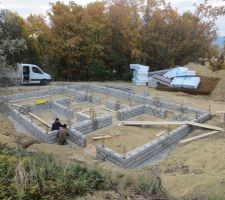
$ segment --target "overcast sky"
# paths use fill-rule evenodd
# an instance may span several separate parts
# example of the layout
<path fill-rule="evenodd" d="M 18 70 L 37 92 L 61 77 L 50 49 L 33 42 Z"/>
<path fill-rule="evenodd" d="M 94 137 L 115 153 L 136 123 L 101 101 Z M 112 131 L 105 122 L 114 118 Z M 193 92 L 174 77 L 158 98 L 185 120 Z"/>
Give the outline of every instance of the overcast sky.
<path fill-rule="evenodd" d="M 49 3 L 50 2 L 55 2 L 58 0 L 0 0 L 1 4 L 0 3 L 0 8 L 3 8 L 15 11 L 20 15 L 24 17 L 26 17 L 30 15 L 31 14 L 43 14 L 45 15 L 47 10 L 50 8 Z M 174 7 L 176 7 L 180 13 L 188 9 L 191 10 L 193 9 L 193 4 L 203 2 L 203 0 L 166 0 L 167 2 L 170 1 Z M 220 17 L 217 22 L 217 25 L 219 28 L 220 35 L 225 36 L 225 15 L 224 17 Z M 209 0 L 210 3 L 215 6 L 221 5 L 225 5 L 225 1 L 221 0 Z M 78 4 L 83 5 L 87 5 L 85 4 L 96 1 L 94 0 L 73 0 Z M 67 3 L 72 0 L 61 0 L 61 1 L 66 3 L 67 5 Z"/>

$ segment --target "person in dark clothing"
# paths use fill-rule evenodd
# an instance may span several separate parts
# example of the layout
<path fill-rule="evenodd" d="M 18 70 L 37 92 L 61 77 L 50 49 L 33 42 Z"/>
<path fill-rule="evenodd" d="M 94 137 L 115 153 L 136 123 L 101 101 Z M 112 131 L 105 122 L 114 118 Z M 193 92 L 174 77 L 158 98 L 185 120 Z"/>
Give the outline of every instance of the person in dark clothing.
<path fill-rule="evenodd" d="M 60 129 L 58 133 L 58 141 L 60 145 L 64 145 L 67 144 L 67 138 L 69 135 L 68 131 L 67 126 L 65 123 Z"/>
<path fill-rule="evenodd" d="M 62 127 L 62 125 L 59 120 L 59 118 L 55 118 L 57 119 L 55 121 L 52 125 L 51 131 L 57 130 L 61 129 L 59 128 Z"/>

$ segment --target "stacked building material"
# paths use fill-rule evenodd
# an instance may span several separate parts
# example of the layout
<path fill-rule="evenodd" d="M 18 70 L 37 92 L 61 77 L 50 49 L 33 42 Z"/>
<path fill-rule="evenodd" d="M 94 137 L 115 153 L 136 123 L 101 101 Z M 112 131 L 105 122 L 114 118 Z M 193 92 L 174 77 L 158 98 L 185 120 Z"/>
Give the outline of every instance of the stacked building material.
<path fill-rule="evenodd" d="M 196 76 L 196 72 L 195 71 L 191 71 L 186 67 L 178 67 L 174 68 L 165 73 L 163 76 L 167 78 L 183 77 L 185 77 Z"/>
<path fill-rule="evenodd" d="M 200 81 L 200 77 L 177 77 L 173 79 L 171 83 L 171 86 L 176 87 L 184 88 L 197 89 L 199 84 L 201 80 Z"/>
<path fill-rule="evenodd" d="M 161 74 L 156 73 L 152 74 L 151 78 L 149 80 L 149 86 L 151 87 L 155 85 L 157 87 L 161 85 L 170 87 L 171 88 L 182 88 L 193 89 L 197 89 L 201 81 L 200 77 L 197 77 L 195 71 L 191 71 L 186 67 L 179 67 L 179 66 L 165 72 L 164 74 L 160 73 Z"/>
<path fill-rule="evenodd" d="M 133 71 L 133 75 L 132 82 L 133 83 L 136 85 L 146 85 L 148 82 L 148 75 L 149 67 L 147 66 L 142 65 L 138 64 L 130 64 L 130 69 L 134 70 Z"/>

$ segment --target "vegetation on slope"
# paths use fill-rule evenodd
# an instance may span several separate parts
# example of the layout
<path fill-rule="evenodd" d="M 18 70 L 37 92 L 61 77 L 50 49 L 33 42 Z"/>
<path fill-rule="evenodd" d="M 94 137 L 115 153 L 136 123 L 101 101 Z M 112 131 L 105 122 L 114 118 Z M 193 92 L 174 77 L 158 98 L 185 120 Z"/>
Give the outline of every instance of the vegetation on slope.
<path fill-rule="evenodd" d="M 112 190 L 116 191 L 119 195 L 123 196 L 123 191 L 122 193 L 117 189 L 119 179 L 114 179 L 110 176 L 99 170 L 93 169 L 88 169 L 87 167 L 79 165 L 72 165 L 66 166 L 58 164 L 50 155 L 29 153 L 24 151 L 7 147 L 6 145 L 0 144 L 0 199 L 74 199 L 78 196 L 97 191 Z M 128 190 L 129 187 L 134 193 L 143 197 L 142 199 L 168 199 L 165 194 L 164 190 L 162 188 L 160 179 L 150 174 L 141 176 L 137 183 L 127 181 L 122 190 Z"/>

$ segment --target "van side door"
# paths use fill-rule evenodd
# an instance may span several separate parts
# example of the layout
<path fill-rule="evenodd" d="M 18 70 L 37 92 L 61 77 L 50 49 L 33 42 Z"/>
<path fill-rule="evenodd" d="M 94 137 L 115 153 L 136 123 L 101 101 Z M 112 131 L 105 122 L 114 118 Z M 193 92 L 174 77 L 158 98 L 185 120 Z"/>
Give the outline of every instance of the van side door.
<path fill-rule="evenodd" d="M 31 66 L 31 67 L 30 82 L 33 83 L 40 83 L 40 82 L 43 78 L 43 73 L 39 68 L 35 66 Z"/>

